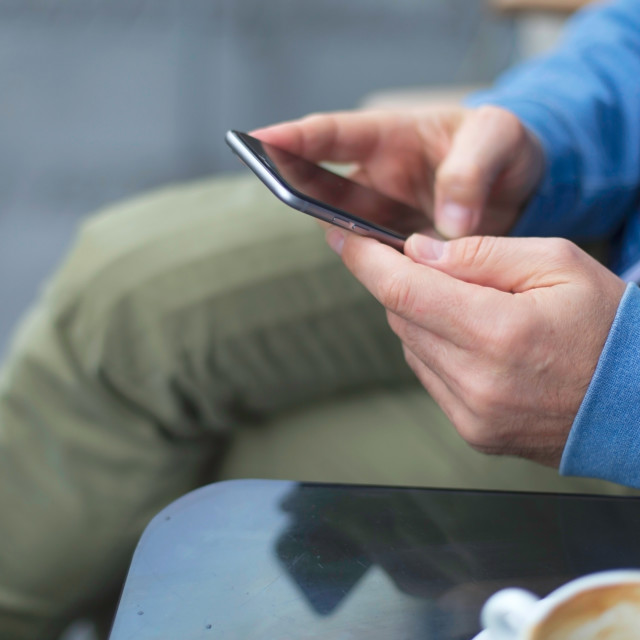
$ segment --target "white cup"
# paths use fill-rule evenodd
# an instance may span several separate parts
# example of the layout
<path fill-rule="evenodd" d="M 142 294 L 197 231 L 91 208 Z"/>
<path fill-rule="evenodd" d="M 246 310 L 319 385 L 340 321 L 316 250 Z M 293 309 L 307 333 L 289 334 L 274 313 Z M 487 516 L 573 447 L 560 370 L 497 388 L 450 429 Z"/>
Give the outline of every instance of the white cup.
<path fill-rule="evenodd" d="M 484 630 L 473 640 L 640 640 L 640 570 L 614 570 L 589 575 L 569 582 L 542 599 L 527 591 L 513 588 L 501 590 L 488 599 L 482 610 L 481 621 Z"/>

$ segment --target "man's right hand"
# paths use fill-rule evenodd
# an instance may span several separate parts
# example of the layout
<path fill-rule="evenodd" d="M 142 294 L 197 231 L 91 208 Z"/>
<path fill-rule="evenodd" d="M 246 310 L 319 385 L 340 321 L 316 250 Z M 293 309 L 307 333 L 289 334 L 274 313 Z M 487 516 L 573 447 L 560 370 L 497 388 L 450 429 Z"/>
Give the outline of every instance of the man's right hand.
<path fill-rule="evenodd" d="M 323 161 L 356 164 L 354 179 L 424 211 L 442 235 L 452 238 L 473 234 L 504 235 L 510 230 L 541 179 L 544 169 L 544 155 L 540 144 L 512 113 L 498 107 L 486 106 L 475 109 L 453 106 L 403 111 L 359 111 L 313 115 L 297 121 L 280 124 L 253 133 L 258 137 L 317 163 Z"/>

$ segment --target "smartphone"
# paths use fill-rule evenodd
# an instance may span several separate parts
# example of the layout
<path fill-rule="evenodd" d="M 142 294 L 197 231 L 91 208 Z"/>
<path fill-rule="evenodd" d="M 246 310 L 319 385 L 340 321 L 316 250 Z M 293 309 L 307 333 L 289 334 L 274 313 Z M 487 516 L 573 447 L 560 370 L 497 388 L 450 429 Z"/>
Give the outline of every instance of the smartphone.
<path fill-rule="evenodd" d="M 226 142 L 239 157 L 280 200 L 295 209 L 324 221 L 365 236 L 372 237 L 401 251 L 407 238 L 414 232 L 433 233 L 433 226 L 424 213 L 277 147 L 259 140 L 245 133 L 231 130 L 226 135 Z"/>

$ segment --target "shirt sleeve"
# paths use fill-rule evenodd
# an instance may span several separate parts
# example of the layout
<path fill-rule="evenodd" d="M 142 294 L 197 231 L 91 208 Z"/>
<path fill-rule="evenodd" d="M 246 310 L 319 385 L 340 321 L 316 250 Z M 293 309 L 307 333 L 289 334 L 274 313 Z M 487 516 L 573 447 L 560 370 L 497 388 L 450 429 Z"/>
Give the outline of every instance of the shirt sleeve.
<path fill-rule="evenodd" d="M 600 478 L 640 489 L 640 290 L 636 284 L 629 284 L 622 299 L 595 372 L 574 422 L 564 451 L 560 467 L 560 474 Z"/>
<path fill-rule="evenodd" d="M 514 235 L 559 236 L 585 240 L 612 235 L 638 201 L 640 178 L 640 0 L 619 0 L 583 10 L 571 21 L 560 47 L 549 56 L 528 62 L 503 76 L 492 90 L 473 95 L 468 102 L 472 107 L 491 103 L 513 112 L 541 141 L 546 156 L 546 173 L 540 188 L 513 231 Z"/>

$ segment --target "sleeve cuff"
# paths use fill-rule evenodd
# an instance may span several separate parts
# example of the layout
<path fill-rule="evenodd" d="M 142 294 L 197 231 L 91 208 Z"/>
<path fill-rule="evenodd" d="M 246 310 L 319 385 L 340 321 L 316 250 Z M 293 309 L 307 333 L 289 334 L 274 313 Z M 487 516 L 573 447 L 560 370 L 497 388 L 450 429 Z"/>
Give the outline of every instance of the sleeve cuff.
<path fill-rule="evenodd" d="M 634 284 L 629 284 L 622 299 L 592 379 L 572 427 L 564 450 L 559 473 L 566 475 L 600 478 L 640 489 L 640 289 Z"/>

